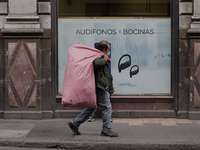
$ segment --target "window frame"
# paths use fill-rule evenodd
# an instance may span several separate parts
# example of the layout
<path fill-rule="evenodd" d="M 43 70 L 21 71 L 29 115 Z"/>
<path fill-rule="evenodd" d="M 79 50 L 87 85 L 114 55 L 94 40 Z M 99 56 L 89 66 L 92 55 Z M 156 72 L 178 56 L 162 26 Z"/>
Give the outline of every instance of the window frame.
<path fill-rule="evenodd" d="M 164 99 L 168 98 L 170 100 L 169 101 L 173 102 L 175 111 L 178 111 L 179 87 L 179 50 L 178 52 L 179 46 L 179 1 L 175 0 L 170 0 L 171 6 L 171 57 L 171 96 L 165 97 L 167 96 L 147 96 L 146 99 L 149 97 L 156 99 L 160 99 L 164 98 Z M 51 42 L 51 79 L 52 103 L 52 107 L 54 111 L 56 108 L 56 98 L 61 98 L 58 94 L 58 0 L 53 0 L 55 1 L 51 1 L 51 37 L 52 35 Z M 124 97 L 117 96 L 114 98 L 119 99 L 126 98 L 130 100 L 130 101 L 135 98 L 145 98 L 144 94 L 143 96 L 122 96 Z"/>

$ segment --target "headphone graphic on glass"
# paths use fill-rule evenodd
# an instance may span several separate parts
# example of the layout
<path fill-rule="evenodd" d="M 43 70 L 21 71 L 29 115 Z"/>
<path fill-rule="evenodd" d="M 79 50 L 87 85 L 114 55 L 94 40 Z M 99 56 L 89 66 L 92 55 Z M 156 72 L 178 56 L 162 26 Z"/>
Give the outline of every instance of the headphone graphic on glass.
<path fill-rule="evenodd" d="M 131 56 L 127 54 L 125 54 L 122 56 L 121 57 L 118 62 L 118 69 L 119 73 L 123 70 L 129 67 L 130 65 L 131 67 Z M 139 66 L 137 65 L 133 65 L 130 70 L 130 78 L 132 78 L 132 76 L 137 74 L 139 71 Z M 123 63 L 121 63 L 121 61 L 123 57 L 129 57 L 129 60 Z M 132 71 L 133 68 L 134 68 L 136 69 Z"/>

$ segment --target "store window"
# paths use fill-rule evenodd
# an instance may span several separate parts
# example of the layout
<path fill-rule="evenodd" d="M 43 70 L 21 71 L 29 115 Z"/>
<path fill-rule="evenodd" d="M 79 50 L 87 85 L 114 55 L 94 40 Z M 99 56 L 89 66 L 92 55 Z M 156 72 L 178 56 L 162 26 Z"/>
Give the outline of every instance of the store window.
<path fill-rule="evenodd" d="M 136 95 L 140 94 L 145 95 L 159 94 L 164 95 L 171 95 L 171 0 L 59 0 L 58 37 L 58 90 L 59 94 L 62 94 L 62 88 L 64 73 L 67 61 L 69 47 L 79 42 L 89 46 L 95 47 L 95 43 L 105 40 L 111 43 L 111 52 L 110 56 L 112 60 L 110 67 L 110 70 L 114 79 L 115 95 Z M 129 64 L 126 67 L 125 63 Z"/>

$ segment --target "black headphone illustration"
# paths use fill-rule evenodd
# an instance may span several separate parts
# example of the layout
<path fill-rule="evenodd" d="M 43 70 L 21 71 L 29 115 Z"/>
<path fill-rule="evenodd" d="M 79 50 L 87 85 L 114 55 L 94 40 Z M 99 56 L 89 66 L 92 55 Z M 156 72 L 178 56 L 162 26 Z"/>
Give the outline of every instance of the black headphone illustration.
<path fill-rule="evenodd" d="M 121 57 L 118 62 L 118 68 L 119 74 L 121 71 L 122 70 L 123 70 L 127 68 L 131 65 L 131 56 L 129 54 L 125 54 L 122 56 Z M 132 78 L 132 76 L 137 74 L 139 71 L 139 66 L 137 65 L 133 65 L 130 70 L 130 78 Z M 121 61 L 123 57 L 124 57 L 127 56 L 129 57 L 129 60 L 125 62 L 120 64 Z M 137 69 L 132 71 L 132 69 L 135 67 L 137 67 Z"/>
<path fill-rule="evenodd" d="M 121 57 L 118 62 L 118 71 L 121 72 L 121 70 L 128 68 L 131 64 L 131 59 L 130 55 L 126 54 L 125 54 L 122 56 Z M 129 58 L 129 61 L 127 61 L 124 63 L 120 64 L 122 58 L 126 56 L 130 57 Z"/>
<path fill-rule="evenodd" d="M 130 72 L 130 76 L 132 79 L 132 76 L 137 74 L 139 72 L 139 68 L 138 65 L 135 65 L 131 67 Z M 132 71 L 132 68 L 136 67 L 137 67 L 137 69 Z"/>

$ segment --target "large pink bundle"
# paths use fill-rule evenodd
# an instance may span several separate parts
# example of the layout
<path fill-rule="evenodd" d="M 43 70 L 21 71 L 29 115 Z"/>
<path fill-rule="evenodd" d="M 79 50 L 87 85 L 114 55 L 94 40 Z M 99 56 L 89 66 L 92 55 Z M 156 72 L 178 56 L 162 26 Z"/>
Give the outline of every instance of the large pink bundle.
<path fill-rule="evenodd" d="M 96 100 L 95 81 L 94 73 L 93 64 L 94 59 L 103 55 L 104 54 L 100 51 L 92 47 L 84 45 L 85 44 L 78 43 L 78 44 L 71 46 L 68 53 L 68 59 L 67 64 L 65 70 L 63 85 L 62 104 L 64 106 L 68 106 L 77 107 L 81 106 L 82 107 L 97 108 Z"/>

